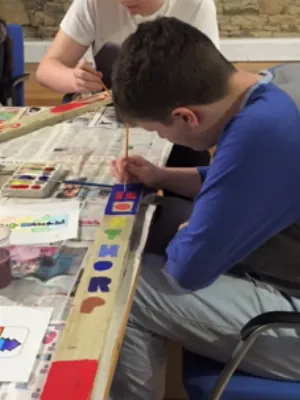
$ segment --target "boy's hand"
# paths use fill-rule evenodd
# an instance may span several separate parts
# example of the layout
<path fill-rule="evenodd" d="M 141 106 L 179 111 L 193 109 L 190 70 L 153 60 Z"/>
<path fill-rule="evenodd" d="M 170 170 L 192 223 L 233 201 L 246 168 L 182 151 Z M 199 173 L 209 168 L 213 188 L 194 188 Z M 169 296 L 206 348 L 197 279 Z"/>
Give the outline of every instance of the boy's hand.
<path fill-rule="evenodd" d="M 162 169 L 156 166 L 142 157 L 140 156 L 133 156 L 126 159 L 124 158 L 111 161 L 110 164 L 110 169 L 111 173 L 119 182 L 124 183 L 142 183 L 150 187 L 159 187 L 162 179 Z"/>

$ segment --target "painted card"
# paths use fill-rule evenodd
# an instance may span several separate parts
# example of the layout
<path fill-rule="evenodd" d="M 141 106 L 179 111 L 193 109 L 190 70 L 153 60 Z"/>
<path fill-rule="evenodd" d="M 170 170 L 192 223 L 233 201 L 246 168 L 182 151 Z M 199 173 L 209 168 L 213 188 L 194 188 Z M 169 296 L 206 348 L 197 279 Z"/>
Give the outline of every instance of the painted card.
<path fill-rule="evenodd" d="M 0 223 L 9 227 L 11 231 L 10 242 L 11 245 L 46 244 L 71 239 L 77 238 L 78 234 L 79 217 L 80 209 L 80 204 L 78 200 L 71 200 L 69 201 L 62 201 L 35 203 L 31 203 L 3 204 L 0 209 Z"/>
<path fill-rule="evenodd" d="M 28 381 L 38 353 L 40 348 L 50 320 L 52 312 L 52 308 L 33 308 L 10 306 L 4 306 L 0 308 L 0 382 L 26 382 Z"/>

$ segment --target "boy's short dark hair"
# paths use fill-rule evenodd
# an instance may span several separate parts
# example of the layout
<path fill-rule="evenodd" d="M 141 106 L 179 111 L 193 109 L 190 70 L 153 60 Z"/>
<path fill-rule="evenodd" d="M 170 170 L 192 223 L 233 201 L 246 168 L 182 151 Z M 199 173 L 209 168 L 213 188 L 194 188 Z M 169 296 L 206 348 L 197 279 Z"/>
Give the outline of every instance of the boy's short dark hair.
<path fill-rule="evenodd" d="M 180 106 L 203 105 L 210 104 L 219 100 L 227 94 L 229 77 L 235 72 L 234 66 L 224 58 L 208 37 L 197 29 L 175 18 L 162 17 L 154 21 L 140 24 L 135 32 L 126 39 L 122 46 L 120 55 L 114 66 L 113 77 L 113 97 L 117 112 L 123 121 L 131 123 L 140 120 L 151 120 L 167 122 L 173 109 Z"/>

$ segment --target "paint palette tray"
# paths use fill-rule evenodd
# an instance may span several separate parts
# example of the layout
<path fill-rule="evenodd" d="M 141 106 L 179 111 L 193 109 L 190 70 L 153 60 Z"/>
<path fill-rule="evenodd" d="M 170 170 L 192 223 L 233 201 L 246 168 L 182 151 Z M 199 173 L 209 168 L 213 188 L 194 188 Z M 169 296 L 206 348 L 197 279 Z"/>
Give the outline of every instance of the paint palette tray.
<path fill-rule="evenodd" d="M 64 177 L 65 173 L 61 165 L 42 163 L 28 163 L 20 166 L 9 179 L 2 188 L 2 195 L 9 197 L 36 198 L 44 198 L 49 196 L 58 182 L 60 180 Z"/>

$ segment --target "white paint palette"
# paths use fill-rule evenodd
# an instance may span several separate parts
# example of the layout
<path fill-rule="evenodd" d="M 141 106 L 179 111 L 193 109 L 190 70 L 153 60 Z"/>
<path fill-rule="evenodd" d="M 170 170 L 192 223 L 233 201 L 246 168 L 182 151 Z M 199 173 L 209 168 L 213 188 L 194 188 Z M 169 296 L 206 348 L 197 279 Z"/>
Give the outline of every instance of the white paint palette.
<path fill-rule="evenodd" d="M 61 165 L 41 163 L 30 163 L 28 164 L 24 164 L 18 168 L 5 184 L 2 189 L 2 195 L 9 197 L 36 198 L 44 198 L 49 196 L 60 179 L 62 179 L 65 173 Z"/>

